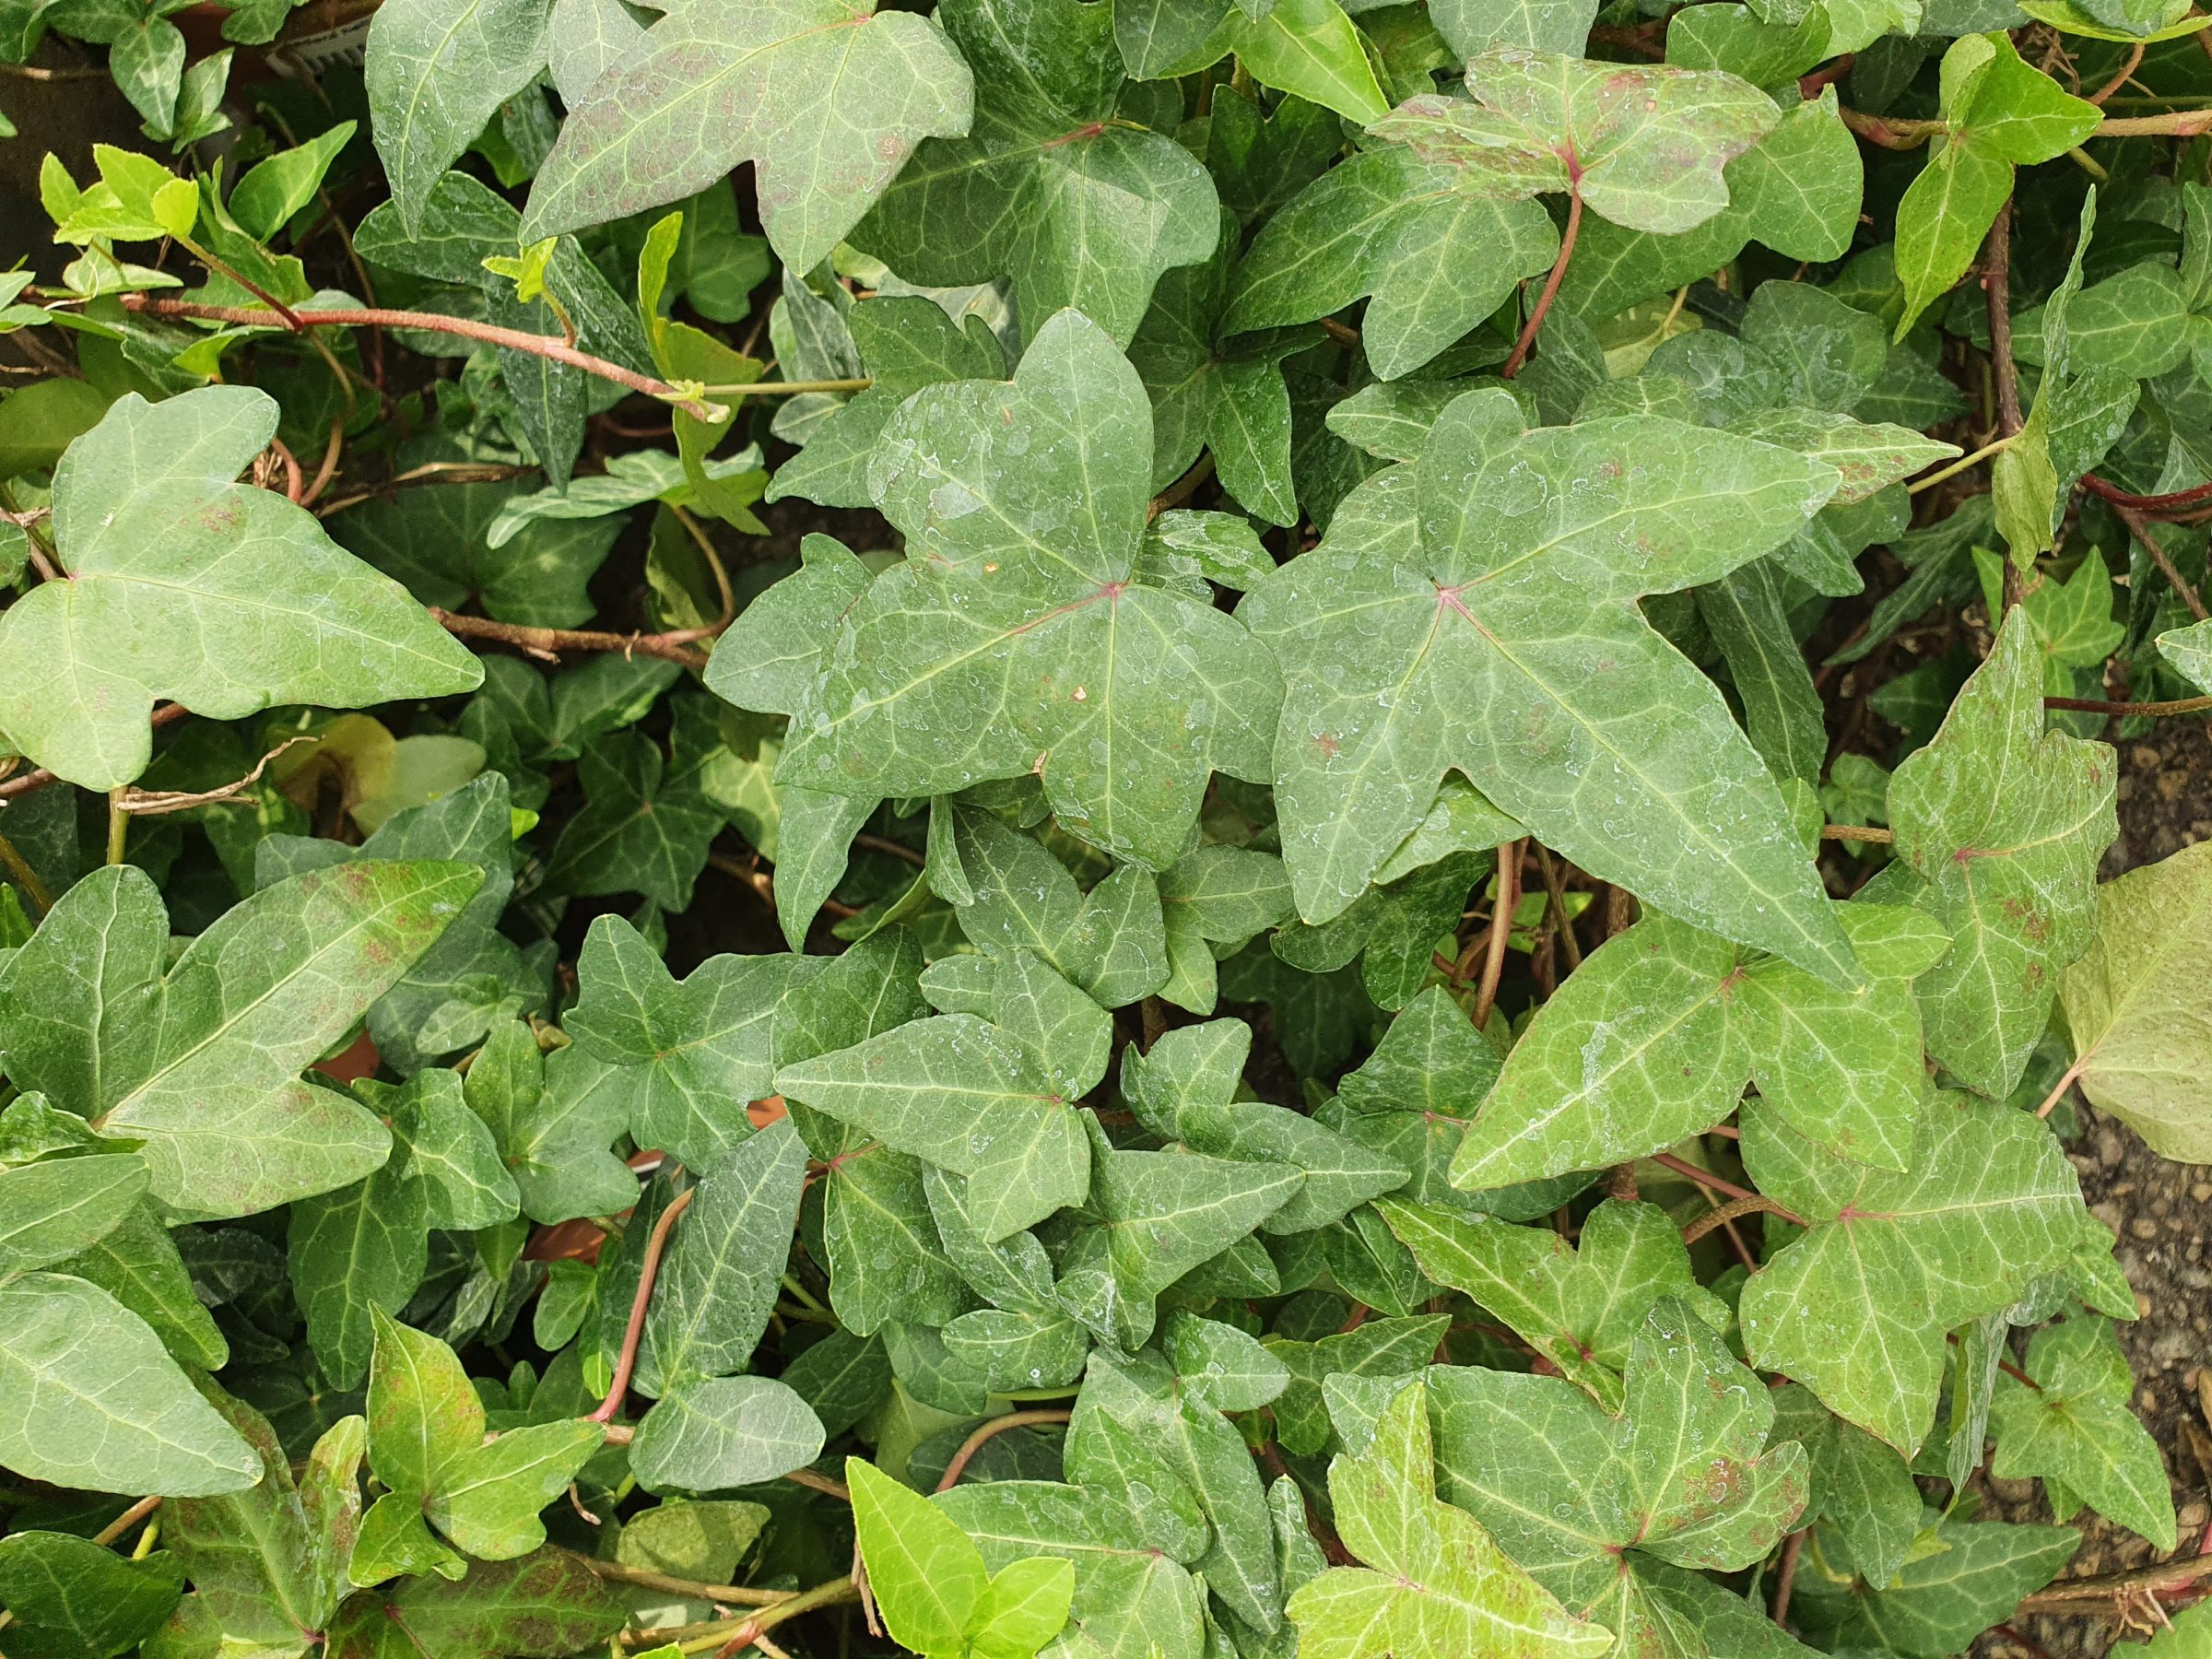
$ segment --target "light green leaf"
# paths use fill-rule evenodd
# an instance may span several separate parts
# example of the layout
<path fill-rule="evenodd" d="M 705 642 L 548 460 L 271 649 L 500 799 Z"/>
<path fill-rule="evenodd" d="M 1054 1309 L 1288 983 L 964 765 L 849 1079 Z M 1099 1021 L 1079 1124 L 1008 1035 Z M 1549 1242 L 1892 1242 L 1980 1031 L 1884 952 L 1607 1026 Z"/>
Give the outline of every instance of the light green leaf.
<path fill-rule="evenodd" d="M 326 1052 L 436 938 L 482 882 L 479 869 L 450 863 L 355 862 L 266 888 L 226 912 L 188 947 L 163 976 L 167 924 L 151 881 L 134 866 L 111 866 L 72 888 L 42 923 L 40 935 L 0 969 L 0 1041 L 16 1080 L 84 1113 L 100 1135 L 142 1142 L 154 1196 L 186 1215 L 241 1215 L 347 1184 L 385 1161 L 390 1136 L 368 1112 L 333 1091 L 301 1082 L 299 1072 Z M 87 965 L 99 977 L 89 997 L 79 976 Z"/>
<path fill-rule="evenodd" d="M 1962 688 L 1934 739 L 1898 766 L 1888 802 L 1899 857 L 1927 884 L 1912 897 L 1952 935 L 1953 947 L 1917 982 L 1929 1053 L 1960 1081 L 1999 1100 L 2016 1088 L 2049 1014 L 2059 971 L 2082 955 L 2095 935 L 2095 865 L 2116 834 L 2113 753 L 2108 746 L 2044 731 L 2042 670 L 2032 629 L 2016 615 L 2002 627 L 1990 658 Z"/>
<path fill-rule="evenodd" d="M 152 703 L 167 697 L 212 718 L 238 719 L 281 701 L 344 708 L 472 689 L 482 678 L 476 658 L 412 604 L 400 587 L 336 547 L 307 512 L 276 494 L 232 482 L 276 431 L 276 401 L 252 387 L 207 386 L 153 406 L 127 394 L 65 454 L 54 477 L 53 535 L 70 581 L 41 584 L 0 618 L 0 725 L 24 754 L 82 787 L 103 790 L 133 781 L 148 762 Z"/>
<path fill-rule="evenodd" d="M 1367 1451 L 1337 1457 L 1329 1469 L 1330 1491 L 1346 1547 L 1368 1567 L 1329 1569 L 1301 1586 L 1290 1598 L 1287 1613 L 1299 1629 L 1300 1659 L 1364 1659 L 1383 1654 L 1593 1655 L 1609 1652 L 1614 1632 L 1574 1617 L 1518 1566 L 1465 1509 L 1437 1500 L 1426 1391 L 1417 1382 L 1398 1392 L 1382 1417 Z"/>
<path fill-rule="evenodd" d="M 928 1659 L 962 1659 L 989 1583 L 982 1554 L 957 1524 L 929 1500 L 859 1457 L 848 1457 L 845 1465 L 859 1548 L 887 1630 L 897 1641 Z"/>
<path fill-rule="evenodd" d="M 1990 1473 L 1999 1478 L 2041 1477 L 2061 1519 L 2071 1518 L 2071 1502 L 2061 1504 L 2060 1490 L 2148 1538 L 2160 1552 L 2171 1550 L 2177 1532 L 2171 1485 L 2158 1444 L 2132 1409 L 2135 1379 L 2108 1320 L 2079 1315 L 2038 1332 L 2030 1342 L 2025 1369 L 2030 1382 L 2001 1375 L 1989 1423 L 1996 1444 Z"/>
<path fill-rule="evenodd" d="M 261 1464 L 239 1435 L 202 1399 L 146 1323 L 92 1283 L 56 1273 L 25 1273 L 0 1283 L 0 1326 L 10 1334 L 0 1358 L 0 1464 L 33 1479 L 93 1490 L 194 1496 L 236 1491 L 261 1478 Z"/>
<path fill-rule="evenodd" d="M 147 1188 L 147 1168 L 136 1157 L 127 1156 L 50 1159 L 0 1171 L 0 1276 L 43 1267 L 87 1249 L 122 1224 Z"/>
<path fill-rule="evenodd" d="M 1563 1379 L 1463 1368 L 1433 1371 L 1441 1491 L 1488 1527 L 1506 1550 L 1579 1618 L 1604 1618 L 1619 1635 L 1618 1652 L 1691 1656 L 1705 1650 L 1677 1635 L 1669 1588 L 1682 1580 L 1665 1567 L 1734 1570 L 1765 1556 L 1794 1522 L 1806 1498 L 1806 1455 L 1794 1442 L 1769 1443 L 1774 1408 L 1768 1391 L 1686 1303 L 1665 1298 L 1638 1329 L 1628 1359 L 1624 1411 L 1615 1418 Z"/>
<path fill-rule="evenodd" d="M 631 1470 L 649 1491 L 714 1491 L 767 1482 L 809 1464 L 820 1453 L 825 1438 L 821 1423 L 806 1402 L 782 1381 L 740 1375 L 688 1382 L 672 1390 L 645 1415 L 630 1448 Z"/>
<path fill-rule="evenodd" d="M 1762 552 L 1803 524 L 1836 488 L 1833 469 L 1755 441 L 1642 417 L 1529 431 L 1508 394 L 1485 391 L 1463 396 L 1439 422 L 1416 466 L 1378 475 L 1346 502 L 1324 547 L 1292 560 L 1245 600 L 1238 614 L 1275 652 L 1289 688 L 1276 746 L 1276 782 L 1286 860 L 1304 919 L 1317 924 L 1343 912 L 1426 813 L 1447 770 L 1463 771 L 1487 797 L 1583 867 L 1846 986 L 1862 981 L 1772 782 L 1711 685 L 1647 627 L 1632 596 L 1708 582 Z M 1479 712 L 1508 707 L 1524 712 L 1501 728 Z M 1731 507 L 1718 521 L 1705 504 L 1723 496 Z"/>
<path fill-rule="evenodd" d="M 1089 1187 L 1090 1148 L 1070 1103 L 1052 1090 L 1041 1063 L 995 1028 L 971 1015 L 956 1014 L 914 1022 L 879 1034 L 856 1047 L 784 1069 L 774 1078 L 777 1091 L 873 1135 L 885 1144 L 971 1181 L 970 1204 L 985 1241 L 997 1241 L 1083 1198 Z"/>
<path fill-rule="evenodd" d="M 2160 1155 L 2188 1162 L 2212 1157 L 2212 1098 L 2205 1090 L 2206 1045 L 2212 1039 L 2197 992 L 2212 960 L 2212 854 L 2201 845 L 2184 848 L 2159 863 L 2134 869 L 2098 888 L 2096 933 L 2085 955 L 2060 972 L 2057 995 L 2076 1056 L 2070 1071 L 2092 1103 L 2127 1123 Z"/>
<path fill-rule="evenodd" d="M 2085 1209 L 2075 1172 L 2047 1124 L 2011 1107 L 1930 1091 L 1910 1172 L 1896 1175 L 1845 1162 L 1818 1148 L 1758 1101 L 1747 1104 L 1742 1118 L 1744 1163 L 1760 1191 L 1806 1219 L 1807 1231 L 1769 1257 L 1743 1290 L 1740 1311 L 1747 1351 L 1754 1364 L 1806 1382 L 1831 1410 L 1911 1456 L 1932 1424 L 1948 1332 L 1967 1321 L 2011 1306 L 2040 1275 L 2063 1269 L 2077 1253 L 2106 1254 L 2110 1239 Z"/>

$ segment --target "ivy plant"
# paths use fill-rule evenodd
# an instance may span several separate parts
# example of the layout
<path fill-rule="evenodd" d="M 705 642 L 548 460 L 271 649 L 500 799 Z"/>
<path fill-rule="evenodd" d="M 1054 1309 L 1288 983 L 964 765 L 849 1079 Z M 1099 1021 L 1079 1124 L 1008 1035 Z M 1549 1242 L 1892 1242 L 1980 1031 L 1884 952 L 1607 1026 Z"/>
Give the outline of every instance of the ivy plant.
<path fill-rule="evenodd" d="M 2187 724 L 2211 712 L 2212 16 L 2187 0 L 0 0 L 0 183 L 20 262 L 0 277 L 0 1642 L 14 1659 L 434 1659 L 761 1653 L 772 1659 L 1854 1659 L 2051 1652 L 2100 1620 L 2160 1629 L 2150 1653 L 2200 1653 L 2212 1564 L 2133 1356 L 2163 1357 L 2189 1315 L 2136 1293 L 2115 1158 L 2212 1159 L 2212 861 L 2122 818 L 2202 790 Z M 39 100 L 82 84 L 90 142 Z M 2177 768 L 2131 801 L 2120 768 Z"/>

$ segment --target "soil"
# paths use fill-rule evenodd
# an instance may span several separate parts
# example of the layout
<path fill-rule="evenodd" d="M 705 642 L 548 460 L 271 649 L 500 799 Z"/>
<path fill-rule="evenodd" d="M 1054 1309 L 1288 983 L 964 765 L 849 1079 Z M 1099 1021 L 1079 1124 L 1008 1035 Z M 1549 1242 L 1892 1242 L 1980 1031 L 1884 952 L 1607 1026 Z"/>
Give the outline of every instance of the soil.
<path fill-rule="evenodd" d="M 2116 1256 L 2136 1293 L 2141 1319 L 2118 1330 L 2137 1382 L 2136 1406 L 2165 1455 L 2178 1516 L 2181 1553 L 2194 1553 L 2212 1510 L 2212 1262 L 2206 1259 L 2206 1224 L 2212 1218 L 2212 1168 L 2174 1163 L 2152 1152 L 2126 1127 L 2077 1105 L 2082 1130 L 2069 1150 L 2089 1206 L 2118 1235 Z M 2161 859 L 2212 834 L 2212 724 L 2177 718 L 2144 738 L 2120 742 L 2119 840 L 2104 860 L 2103 878 Z M 2115 1618 L 2043 1618 L 2028 1620 L 2023 1630 L 2042 1651 L 2003 1637 L 1984 1637 L 1974 1652 L 1990 1659 L 2095 1659 L 2109 1653 L 2131 1653 Z M 2151 1563 L 2156 1551 L 2136 1535 L 2084 1512 L 2082 1547 L 2062 1577 L 2124 1571 Z M 2048 1522 L 2050 1513 L 2036 1482 L 1991 1480 L 1979 1478 L 1987 1516 Z"/>

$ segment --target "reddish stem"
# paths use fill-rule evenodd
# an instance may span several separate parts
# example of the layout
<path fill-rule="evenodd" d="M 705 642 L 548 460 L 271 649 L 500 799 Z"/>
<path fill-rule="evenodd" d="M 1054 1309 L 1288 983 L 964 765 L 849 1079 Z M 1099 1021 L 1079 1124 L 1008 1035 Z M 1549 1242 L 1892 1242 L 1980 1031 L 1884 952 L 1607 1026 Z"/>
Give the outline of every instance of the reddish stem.
<path fill-rule="evenodd" d="M 603 1424 L 610 1422 L 622 1407 L 639 1348 L 645 1315 L 666 1241 L 675 1221 L 688 1207 L 698 1189 L 693 1187 L 677 1195 L 657 1219 L 648 1238 L 617 1365 L 606 1396 L 587 1419 Z"/>
<path fill-rule="evenodd" d="M 1654 1161 L 1701 1184 L 1737 1199 L 1759 1199 L 1763 1205 L 1769 1202 L 1764 1197 L 1715 1173 L 1700 1168 L 1672 1154 L 1662 1152 L 1652 1155 Z M 1786 1208 L 1776 1206 L 1768 1211 L 1796 1226 L 1805 1227 L 1810 1224 Z"/>
<path fill-rule="evenodd" d="M 1072 1418 L 1072 1411 L 1065 1408 L 1016 1411 L 990 1419 L 977 1428 L 956 1451 L 935 1489 L 939 1492 L 949 1490 L 956 1485 L 968 1464 L 984 1443 L 998 1434 L 1018 1427 L 1068 1423 Z"/>
<path fill-rule="evenodd" d="M 670 383 L 575 348 L 560 338 L 435 313 L 374 308 L 291 312 L 289 321 L 276 311 L 212 305 L 126 293 L 121 300 L 125 310 L 160 317 L 194 319 L 244 326 L 278 328 L 353 327 L 359 326 L 405 328 L 447 334 L 543 357 L 652 396 L 674 400 L 677 390 Z M 720 418 L 715 410 L 696 399 L 675 401 L 673 407 L 712 424 Z"/>
<path fill-rule="evenodd" d="M 1578 189 L 1570 192 L 1567 221 L 1561 235 L 1559 253 L 1545 285 L 1500 373 L 1506 380 L 1516 376 L 1528 356 L 1539 329 L 1555 299 L 1576 244 L 1583 209 L 1583 202 Z"/>
<path fill-rule="evenodd" d="M 1498 891 L 1493 908 L 1484 968 L 1472 1015 L 1473 1022 L 1478 1030 L 1484 1027 L 1494 1006 L 1514 915 L 1518 907 L 1524 841 L 1516 840 L 1498 847 Z"/>

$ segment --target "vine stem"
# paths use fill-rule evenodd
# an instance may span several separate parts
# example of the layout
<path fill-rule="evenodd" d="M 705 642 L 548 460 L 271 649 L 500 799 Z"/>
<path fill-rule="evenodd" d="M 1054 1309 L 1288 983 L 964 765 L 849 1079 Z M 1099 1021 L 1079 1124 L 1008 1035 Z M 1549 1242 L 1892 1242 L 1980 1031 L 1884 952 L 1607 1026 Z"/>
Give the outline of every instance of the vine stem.
<path fill-rule="evenodd" d="M 1754 1193 L 1730 1200 L 1694 1218 L 1681 1229 L 1684 1245 L 1694 1243 L 1711 1232 L 1731 1221 L 1751 1213 L 1768 1213 L 1800 1226 L 1805 1225 L 1801 1219 L 1775 1201 L 1762 1194 Z"/>
<path fill-rule="evenodd" d="M 2035 1114 L 2039 1119 L 2047 1119 L 2064 1096 L 2078 1078 L 2088 1064 L 2093 1051 L 2084 1051 L 2067 1068 L 2037 1108 Z"/>
<path fill-rule="evenodd" d="M 694 1186 L 677 1195 L 656 1219 L 641 1259 L 639 1282 L 634 1293 L 615 1371 L 606 1396 L 587 1420 L 607 1425 L 620 1410 L 633 1371 L 645 1315 L 666 1241 L 673 1225 L 689 1205 L 698 1189 Z"/>
<path fill-rule="evenodd" d="M 771 1606 L 794 1598 L 795 1592 L 759 1589 L 743 1586 L 712 1584 L 566 1551 L 562 1552 L 605 1580 L 659 1591 L 690 1599 L 734 1606 Z"/>
<path fill-rule="evenodd" d="M 860 1600 L 860 1589 L 849 1574 L 826 1583 L 759 1611 L 740 1621 L 725 1641 L 719 1643 L 711 1636 L 678 1644 L 685 1653 L 715 1651 L 719 1659 L 726 1659 L 753 1645 L 766 1631 L 793 1618 L 821 1607 Z"/>
<path fill-rule="evenodd" d="M 2079 481 L 2084 488 L 2114 505 L 2125 507 L 2154 516 L 2212 505 L 2212 482 L 2160 495 L 2138 495 L 2124 490 L 2095 474 L 2085 474 Z"/>
<path fill-rule="evenodd" d="M 1576 244 L 1583 210 L 1583 201 L 1578 189 L 1570 191 L 1568 215 L 1560 241 L 1559 251 L 1545 285 L 1500 373 L 1505 380 L 1514 378 L 1524 364 L 1540 328 L 1557 295 Z"/>
<path fill-rule="evenodd" d="M 1494 1006 L 1514 915 L 1518 907 L 1524 840 L 1514 840 L 1497 848 L 1498 888 L 1487 946 L 1484 969 L 1471 1018 L 1477 1030 L 1484 1027 Z"/>
<path fill-rule="evenodd" d="M 2006 441 L 2017 438 L 2024 429 L 2013 350 L 2009 294 L 2010 230 L 2014 212 L 2009 194 L 1994 219 L 1985 242 L 1983 276 L 1998 418 L 1998 436 Z M 2026 572 L 2019 561 L 2008 555 L 2003 563 L 2002 610 L 2008 611 L 2026 598 Z"/>
<path fill-rule="evenodd" d="M 1654 1161 L 1705 1186 L 1738 1200 L 1758 1199 L 1760 1203 L 1757 1206 L 1795 1226 L 1806 1227 L 1809 1225 L 1803 1218 L 1756 1193 L 1712 1171 L 1701 1169 L 1670 1153 L 1660 1152 L 1652 1155 Z"/>
<path fill-rule="evenodd" d="M 1953 124 L 1946 120 L 1877 116 L 1845 106 L 1839 111 L 1846 125 L 1858 135 L 1887 148 L 1917 149 L 1931 137 L 1950 134 Z M 2195 136 L 2212 130 L 2212 109 L 2168 112 L 2146 116 L 2106 116 L 2086 140 L 2138 136 Z"/>
<path fill-rule="evenodd" d="M 2025 1598 L 2016 1610 L 2015 1618 L 2042 1613 L 2079 1613 L 2083 1602 L 2105 1602 L 2138 1591 L 2154 1592 L 2191 1584 L 2212 1574 L 2212 1554 L 2197 1554 L 2127 1572 L 2061 1582 Z"/>
<path fill-rule="evenodd" d="M 502 623 L 491 619 L 464 616 L 431 606 L 429 613 L 448 631 L 461 637 L 487 639 L 516 646 L 528 653 L 550 656 L 562 650 L 616 652 L 645 654 L 694 669 L 705 668 L 707 654 L 688 648 L 682 639 L 699 638 L 701 630 L 677 630 L 677 634 L 622 634 L 594 630 L 576 630 Z"/>
<path fill-rule="evenodd" d="M 2207 620 L 2207 608 L 2197 589 L 2183 576 L 2163 547 L 2151 535 L 2149 524 L 2141 513 L 2116 501 L 2112 503 L 2113 511 L 2135 538 L 2144 548 L 2198 621 Z"/>
<path fill-rule="evenodd" d="M 53 908 L 53 900 L 52 893 L 13 841 L 5 835 L 0 835 L 0 865 L 41 917 Z"/>
<path fill-rule="evenodd" d="M 1937 470 L 1913 481 L 1907 488 L 1907 495 L 1916 495 L 1938 485 L 2007 450 L 2017 442 L 2019 435 L 2016 433 L 1996 440 L 1944 465 Z"/>
<path fill-rule="evenodd" d="M 2193 713 L 2212 710 L 2212 695 L 2160 701 L 2136 702 L 2057 697 L 2044 698 L 2045 709 L 2092 712 L 2122 717 L 2150 717 Z"/>
<path fill-rule="evenodd" d="M 1771 1607 L 1771 1617 L 1774 1623 L 1785 1629 L 1799 1558 L 1808 1529 L 1802 1528 L 1788 1535 L 1784 1541 Z"/>
<path fill-rule="evenodd" d="M 935 1489 L 940 1493 L 954 1488 L 970 1461 L 987 1441 L 998 1434 L 1016 1428 L 1046 1424 L 1064 1424 L 1072 1420 L 1072 1411 L 1065 1408 L 1017 1411 L 989 1419 L 971 1433 L 955 1453 Z"/>
<path fill-rule="evenodd" d="M 1877 827 L 1830 824 L 1823 826 L 1820 838 L 1826 841 L 1861 842 L 1875 844 L 1891 844 L 1894 841 L 1893 830 Z"/>
<path fill-rule="evenodd" d="M 295 333 L 321 327 L 376 327 L 413 329 L 451 335 L 543 357 L 670 404 L 682 412 L 712 425 L 726 418 L 728 413 L 687 395 L 674 384 L 585 352 L 556 337 L 435 313 L 375 308 L 292 311 L 287 315 L 272 310 L 209 305 L 128 293 L 121 298 L 124 310 L 159 317 L 217 322 L 233 325 L 277 328 Z"/>

